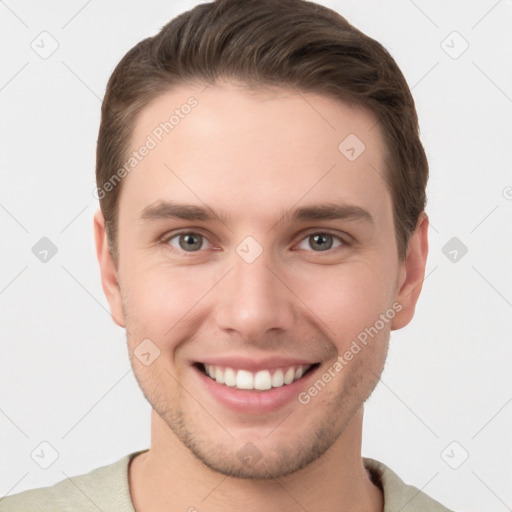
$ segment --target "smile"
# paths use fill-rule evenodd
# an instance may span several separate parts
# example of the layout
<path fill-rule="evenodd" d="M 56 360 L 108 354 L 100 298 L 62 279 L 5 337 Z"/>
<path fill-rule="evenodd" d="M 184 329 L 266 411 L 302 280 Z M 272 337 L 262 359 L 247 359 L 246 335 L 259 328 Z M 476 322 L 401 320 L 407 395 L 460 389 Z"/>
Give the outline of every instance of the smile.
<path fill-rule="evenodd" d="M 236 388 L 242 390 L 256 390 L 263 391 L 288 385 L 300 379 L 305 375 L 313 368 L 319 365 L 319 363 L 302 365 L 297 365 L 279 368 L 263 369 L 256 372 L 252 372 L 244 369 L 235 369 L 228 367 L 198 363 L 195 364 L 201 372 L 219 384 L 229 387 Z"/>

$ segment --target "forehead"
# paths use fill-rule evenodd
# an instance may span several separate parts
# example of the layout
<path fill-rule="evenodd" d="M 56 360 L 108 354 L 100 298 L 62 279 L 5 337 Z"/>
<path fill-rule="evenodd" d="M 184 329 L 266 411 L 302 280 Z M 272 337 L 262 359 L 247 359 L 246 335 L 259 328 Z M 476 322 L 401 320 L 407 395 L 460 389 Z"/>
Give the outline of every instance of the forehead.
<path fill-rule="evenodd" d="M 131 141 L 131 150 L 139 153 L 137 162 L 126 176 L 120 200 L 120 213 L 125 205 L 130 205 L 129 212 L 138 213 L 157 200 L 171 200 L 211 206 L 234 218 L 255 222 L 272 222 L 276 214 L 295 204 L 321 201 L 351 203 L 372 210 L 377 217 L 392 207 L 384 179 L 385 147 L 375 117 L 365 110 L 322 95 L 281 88 L 250 89 L 240 84 L 222 83 L 206 87 L 182 86 L 160 96 L 144 109 L 136 120 Z"/>

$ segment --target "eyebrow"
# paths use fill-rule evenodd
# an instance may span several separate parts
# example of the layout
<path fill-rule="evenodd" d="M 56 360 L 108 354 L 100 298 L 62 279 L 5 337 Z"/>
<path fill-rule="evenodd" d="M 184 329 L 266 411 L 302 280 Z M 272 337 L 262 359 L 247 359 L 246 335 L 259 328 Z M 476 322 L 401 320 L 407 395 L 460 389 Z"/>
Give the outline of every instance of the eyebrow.
<path fill-rule="evenodd" d="M 374 220 L 369 211 L 359 206 L 347 204 L 327 203 L 310 205 L 282 212 L 280 219 L 287 219 L 291 222 L 305 221 L 334 220 L 363 221 L 374 226 Z M 199 206 L 188 204 L 179 203 L 172 201 L 159 201 L 144 208 L 141 214 L 141 219 L 148 221 L 155 221 L 173 219 L 181 219 L 191 221 L 220 222 L 227 225 L 229 221 L 229 217 L 220 214 L 208 206 Z"/>

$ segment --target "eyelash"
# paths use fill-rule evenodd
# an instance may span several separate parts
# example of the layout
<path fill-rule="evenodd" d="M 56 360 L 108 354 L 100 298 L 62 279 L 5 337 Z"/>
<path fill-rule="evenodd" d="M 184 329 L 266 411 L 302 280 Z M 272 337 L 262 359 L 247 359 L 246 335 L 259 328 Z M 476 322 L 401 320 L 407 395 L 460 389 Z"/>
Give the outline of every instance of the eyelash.
<path fill-rule="evenodd" d="M 299 244 L 311 236 L 317 234 L 322 234 L 329 235 L 341 242 L 341 246 L 330 248 L 324 251 L 316 251 L 312 250 L 306 251 L 319 254 L 326 253 L 332 253 L 337 249 L 347 247 L 351 244 L 339 235 L 329 230 L 313 230 L 304 234 L 299 241 Z M 165 236 L 161 241 L 162 244 L 167 245 L 173 239 L 182 235 L 191 234 L 200 236 L 207 241 L 209 239 L 199 231 L 184 230 Z M 171 247 L 171 250 L 175 250 L 187 255 L 187 256 L 197 254 L 203 251 L 203 249 L 196 251 L 187 251 L 173 247 Z"/>

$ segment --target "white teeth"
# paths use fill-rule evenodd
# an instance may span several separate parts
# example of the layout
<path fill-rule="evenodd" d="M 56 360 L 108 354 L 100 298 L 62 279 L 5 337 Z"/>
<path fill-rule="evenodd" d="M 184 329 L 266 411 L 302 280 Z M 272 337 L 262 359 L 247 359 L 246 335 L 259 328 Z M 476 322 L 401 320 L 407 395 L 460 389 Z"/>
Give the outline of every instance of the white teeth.
<path fill-rule="evenodd" d="M 284 375 L 282 370 L 280 369 L 279 369 L 273 374 L 272 379 L 272 387 L 281 387 L 284 383 Z"/>
<path fill-rule="evenodd" d="M 236 377 L 236 387 L 240 389 L 253 389 L 254 380 L 251 372 L 244 370 L 238 370 Z"/>
<path fill-rule="evenodd" d="M 289 384 L 292 382 L 293 382 L 295 376 L 295 372 L 294 368 L 289 368 L 286 372 L 284 376 L 284 382 L 285 384 Z"/>
<path fill-rule="evenodd" d="M 271 388 L 272 384 L 270 372 L 267 370 L 261 370 L 256 373 L 254 379 L 254 389 L 261 390 L 266 390 Z"/>
<path fill-rule="evenodd" d="M 292 366 L 286 369 L 268 370 L 261 370 L 255 373 L 245 370 L 234 370 L 233 368 L 210 365 L 205 364 L 204 366 L 207 374 L 218 383 L 226 385 L 230 387 L 235 387 L 239 389 L 250 390 L 254 389 L 262 391 L 287 385 L 301 378 L 311 365 Z"/>
<path fill-rule="evenodd" d="M 232 387 L 236 386 L 236 375 L 235 371 L 231 368 L 226 368 L 224 374 L 224 381 L 225 385 Z"/>
<path fill-rule="evenodd" d="M 215 375 L 214 377 L 216 381 L 222 384 L 224 383 L 224 374 L 221 369 L 222 368 L 216 367 L 215 370 Z"/>

